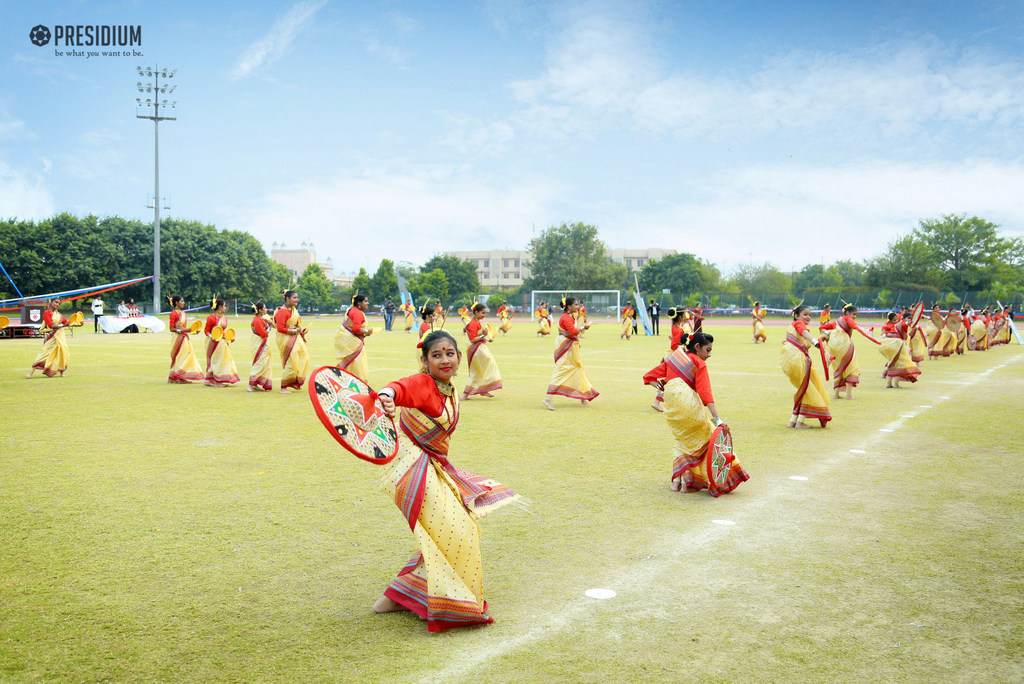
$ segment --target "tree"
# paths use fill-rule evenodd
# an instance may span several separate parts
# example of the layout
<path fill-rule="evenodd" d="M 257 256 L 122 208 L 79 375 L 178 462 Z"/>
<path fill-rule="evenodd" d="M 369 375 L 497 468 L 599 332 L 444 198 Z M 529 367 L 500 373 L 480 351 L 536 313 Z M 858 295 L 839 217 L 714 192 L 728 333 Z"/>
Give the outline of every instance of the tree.
<path fill-rule="evenodd" d="M 532 255 L 527 265 L 532 273 L 524 285 L 532 289 L 562 290 L 617 289 L 627 278 L 627 266 L 615 262 L 607 256 L 605 244 L 599 239 L 596 227 L 578 222 L 550 227 L 529 242 L 529 249 Z"/>
<path fill-rule="evenodd" d="M 773 265 L 766 263 L 762 265 L 740 265 L 733 273 L 731 278 L 741 291 L 759 296 L 765 293 L 791 293 L 792 279 Z"/>
<path fill-rule="evenodd" d="M 863 281 L 865 268 L 864 264 L 850 260 L 841 260 L 834 263 L 832 267 L 842 279 L 842 286 L 846 288 L 863 286 Z"/>
<path fill-rule="evenodd" d="M 843 278 L 835 267 L 824 268 L 821 264 L 809 264 L 793 276 L 792 283 L 792 292 L 797 293 L 803 293 L 812 288 L 820 288 L 841 289 L 843 282 Z"/>
<path fill-rule="evenodd" d="M 704 279 L 705 273 L 705 265 L 692 254 L 683 253 L 669 255 L 660 260 L 651 260 L 643 267 L 638 276 L 638 280 L 641 291 L 650 293 L 659 292 L 665 289 L 680 293 L 687 293 L 697 291 L 703 291 L 708 287 Z"/>
<path fill-rule="evenodd" d="M 446 302 L 449 298 L 449 283 L 446 272 L 439 268 L 428 272 L 423 272 L 408 285 L 416 301 L 422 303 L 426 298 Z"/>
<path fill-rule="evenodd" d="M 936 291 L 942 285 L 943 275 L 936 263 L 935 255 L 928 243 L 913 233 L 896 239 L 890 242 L 885 253 L 868 261 L 864 273 L 864 282 L 867 286 L 875 288 L 921 290 Z"/>
<path fill-rule="evenodd" d="M 331 283 L 326 277 L 321 267 L 315 263 L 311 263 L 299 278 L 296 289 L 299 295 L 300 304 L 309 310 L 320 311 L 329 310 L 331 304 L 333 288 Z"/>
<path fill-rule="evenodd" d="M 932 251 L 935 265 L 945 274 L 944 284 L 956 291 L 971 289 L 986 289 L 996 278 L 995 268 L 1000 264 L 1022 261 L 1022 245 L 1020 240 L 1007 239 L 999 236 L 996 224 L 975 216 L 968 218 L 966 214 L 954 215 L 944 215 L 939 219 L 922 219 L 913 235 L 927 243 Z"/>
<path fill-rule="evenodd" d="M 397 296 L 399 288 L 394 265 L 392 261 L 385 258 L 381 262 L 370 282 L 368 293 L 372 304 L 382 304 L 387 297 L 392 297 Z"/>
<path fill-rule="evenodd" d="M 445 274 L 447 281 L 447 289 L 451 295 L 461 297 L 473 297 L 480 292 L 480 286 L 476 271 L 476 265 L 471 261 L 448 255 L 436 254 L 421 267 L 420 273 L 425 274 L 439 269 Z"/>
<path fill-rule="evenodd" d="M 365 268 L 361 267 L 357 275 L 353 280 L 352 287 L 353 294 L 357 293 L 368 294 L 371 286 L 370 278 Z"/>

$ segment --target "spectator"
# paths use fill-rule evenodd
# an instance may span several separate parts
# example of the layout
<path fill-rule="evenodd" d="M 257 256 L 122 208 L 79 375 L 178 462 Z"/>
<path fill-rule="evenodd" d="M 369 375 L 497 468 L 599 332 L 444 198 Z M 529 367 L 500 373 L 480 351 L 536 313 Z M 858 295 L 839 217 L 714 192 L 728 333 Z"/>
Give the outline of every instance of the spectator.
<path fill-rule="evenodd" d="M 94 334 L 98 333 L 98 321 L 104 312 L 104 303 L 101 297 L 97 296 L 93 301 L 91 305 L 91 309 L 94 316 Z"/>
<path fill-rule="evenodd" d="M 385 327 L 386 331 L 391 331 L 394 318 L 394 314 L 396 307 L 391 298 L 388 297 L 383 308 L 385 323 Z"/>
<path fill-rule="evenodd" d="M 650 298 L 647 309 L 650 316 L 653 334 L 660 335 L 659 325 L 660 313 L 660 305 L 652 298 Z"/>

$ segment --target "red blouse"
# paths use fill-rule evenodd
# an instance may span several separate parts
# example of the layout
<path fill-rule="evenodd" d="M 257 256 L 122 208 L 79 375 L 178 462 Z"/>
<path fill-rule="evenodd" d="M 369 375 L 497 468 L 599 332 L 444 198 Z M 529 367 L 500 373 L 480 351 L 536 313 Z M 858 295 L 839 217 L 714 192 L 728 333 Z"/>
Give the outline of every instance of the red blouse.
<path fill-rule="evenodd" d="M 574 337 L 578 335 L 579 331 L 575 324 L 575 320 L 571 314 L 567 313 L 564 313 L 560 316 L 559 323 L 560 332 L 561 330 L 569 336 Z"/>
<path fill-rule="evenodd" d="M 481 325 L 480 321 L 474 318 L 470 322 L 466 327 L 466 333 L 471 343 L 481 334 L 482 325 Z"/>
<path fill-rule="evenodd" d="M 48 309 L 43 312 L 43 318 L 47 328 L 53 328 L 57 325 L 62 324 L 67 325 L 69 321 L 58 312 L 56 312 L 51 309 Z"/>
<path fill-rule="evenodd" d="M 671 328 L 670 348 L 673 352 L 681 345 L 681 338 L 684 333 L 683 329 L 680 326 L 674 325 Z"/>
<path fill-rule="evenodd" d="M 349 327 L 354 334 L 358 334 L 363 331 L 363 326 L 365 323 L 365 316 L 362 310 L 355 306 L 351 306 L 347 313 L 347 316 L 351 323 Z"/>
<path fill-rule="evenodd" d="M 288 320 L 291 318 L 292 310 L 288 308 L 281 307 L 276 310 L 274 316 L 275 326 L 278 332 L 287 334 L 289 332 L 288 327 Z"/>
<path fill-rule="evenodd" d="M 394 405 L 418 409 L 429 416 L 436 418 L 441 416 L 444 408 L 445 396 L 441 394 L 433 377 L 428 373 L 420 373 L 389 383 L 385 386 L 395 391 Z"/>
<path fill-rule="evenodd" d="M 704 405 L 714 403 L 706 362 L 693 352 L 687 352 L 686 355 L 695 366 L 693 387 Z M 665 360 L 643 376 L 645 385 L 660 380 L 666 383 L 675 378 L 683 378 L 685 382 L 687 379 L 678 373 L 672 364 Z"/>
<path fill-rule="evenodd" d="M 204 332 L 207 336 L 211 335 L 212 329 L 218 325 L 219 325 L 219 316 L 215 313 L 211 313 L 207 318 L 205 327 Z"/>
<path fill-rule="evenodd" d="M 793 325 L 798 335 L 802 337 L 803 335 L 808 329 L 806 324 L 799 320 L 793 321 Z M 835 322 L 831 322 L 822 325 L 819 329 L 822 330 L 831 329 L 835 328 L 836 324 Z"/>
<path fill-rule="evenodd" d="M 421 337 L 431 329 L 431 324 L 427 322 L 423 322 L 420 326 L 419 331 Z"/>
<path fill-rule="evenodd" d="M 265 339 L 268 338 L 269 331 L 265 320 L 260 315 L 255 315 L 251 323 L 251 330 L 258 336 Z"/>
<path fill-rule="evenodd" d="M 171 311 L 169 318 L 169 322 L 171 330 L 178 330 L 178 322 L 184 317 L 183 313 L 176 309 Z"/>

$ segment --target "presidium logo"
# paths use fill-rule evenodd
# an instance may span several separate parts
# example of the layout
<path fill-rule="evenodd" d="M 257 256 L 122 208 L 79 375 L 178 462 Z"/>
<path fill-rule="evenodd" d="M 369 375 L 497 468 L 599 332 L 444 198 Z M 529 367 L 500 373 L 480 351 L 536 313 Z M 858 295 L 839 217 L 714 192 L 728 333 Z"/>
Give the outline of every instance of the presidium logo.
<path fill-rule="evenodd" d="M 54 47 L 70 48 L 65 50 L 54 49 L 55 56 L 101 57 L 118 56 L 124 57 L 143 56 L 142 52 L 132 49 L 108 49 L 142 46 L 142 27 L 137 25 L 54 25 L 53 30 L 41 24 L 32 28 L 29 33 L 30 41 L 35 45 L 41 47 L 48 45 L 52 39 Z M 80 50 L 75 48 L 95 48 L 91 50 Z"/>

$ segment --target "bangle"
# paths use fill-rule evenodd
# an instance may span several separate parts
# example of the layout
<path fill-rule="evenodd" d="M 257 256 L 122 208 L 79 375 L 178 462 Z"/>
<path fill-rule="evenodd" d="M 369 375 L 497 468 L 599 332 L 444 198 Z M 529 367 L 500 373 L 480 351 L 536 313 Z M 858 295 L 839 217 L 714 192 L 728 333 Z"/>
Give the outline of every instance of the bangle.
<path fill-rule="evenodd" d="M 717 427 L 723 425 L 724 423 L 720 416 L 715 416 L 715 426 Z"/>

